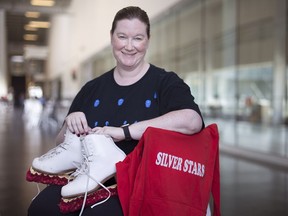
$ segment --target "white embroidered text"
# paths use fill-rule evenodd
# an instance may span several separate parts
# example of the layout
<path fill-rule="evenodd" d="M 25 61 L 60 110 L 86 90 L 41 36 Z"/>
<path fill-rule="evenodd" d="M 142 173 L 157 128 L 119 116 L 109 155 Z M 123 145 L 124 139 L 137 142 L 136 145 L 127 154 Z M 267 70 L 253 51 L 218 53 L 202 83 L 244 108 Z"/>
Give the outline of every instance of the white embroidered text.
<path fill-rule="evenodd" d="M 202 177 L 204 176 L 205 172 L 205 165 L 198 162 L 197 162 L 187 159 L 184 160 L 183 158 L 179 157 L 169 154 L 162 152 L 158 152 L 158 155 L 157 153 L 155 164 L 159 166 L 165 167 L 176 170 L 189 173 L 195 175 Z"/>

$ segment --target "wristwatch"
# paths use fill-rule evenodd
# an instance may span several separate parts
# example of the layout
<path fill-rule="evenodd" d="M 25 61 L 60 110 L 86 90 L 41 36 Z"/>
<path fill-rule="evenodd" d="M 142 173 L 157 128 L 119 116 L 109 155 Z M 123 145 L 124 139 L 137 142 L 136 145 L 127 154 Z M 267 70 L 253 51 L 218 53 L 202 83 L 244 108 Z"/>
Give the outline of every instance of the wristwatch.
<path fill-rule="evenodd" d="M 127 141 L 132 140 L 132 139 L 129 129 L 129 124 L 127 124 L 122 126 L 121 126 L 124 132 L 125 140 Z"/>

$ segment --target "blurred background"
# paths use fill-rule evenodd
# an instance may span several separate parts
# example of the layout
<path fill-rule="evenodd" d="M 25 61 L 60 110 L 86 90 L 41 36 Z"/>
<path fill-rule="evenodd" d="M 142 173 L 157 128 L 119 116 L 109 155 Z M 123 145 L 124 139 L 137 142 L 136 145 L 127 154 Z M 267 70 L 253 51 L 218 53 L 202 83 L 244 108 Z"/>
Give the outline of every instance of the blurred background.
<path fill-rule="evenodd" d="M 35 184 L 25 182 L 25 173 L 33 158 L 44 153 L 53 146 L 56 133 L 61 125 L 74 96 L 86 82 L 112 68 L 115 64 L 110 47 L 110 37 L 109 33 L 115 13 L 124 6 L 136 5 L 146 10 L 151 20 L 151 37 L 147 60 L 151 63 L 175 72 L 189 85 L 197 103 L 200 105 L 206 124 L 218 123 L 220 136 L 221 189 L 222 211 L 224 216 L 288 215 L 288 125 L 287 16 L 288 0 L 121 0 L 0 0 L 0 138 L 0 216 L 13 215 L 26 215 L 27 206 L 37 192 Z"/>

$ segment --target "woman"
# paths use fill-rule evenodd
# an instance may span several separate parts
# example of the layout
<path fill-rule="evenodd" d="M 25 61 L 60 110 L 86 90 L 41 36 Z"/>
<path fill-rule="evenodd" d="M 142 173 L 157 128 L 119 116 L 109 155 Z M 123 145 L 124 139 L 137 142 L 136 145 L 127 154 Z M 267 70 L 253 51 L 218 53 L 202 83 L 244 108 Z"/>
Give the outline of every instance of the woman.
<path fill-rule="evenodd" d="M 150 33 L 150 23 L 146 12 L 138 7 L 127 7 L 122 9 L 116 14 L 112 24 L 110 35 L 113 54 L 116 60 L 116 67 L 101 76 L 90 81 L 82 88 L 73 101 L 62 128 L 57 137 L 57 143 L 63 142 L 64 138 L 64 134 L 67 128 L 72 132 L 80 136 L 91 132 L 111 136 L 118 147 L 128 154 L 134 149 L 147 127 L 151 126 L 179 132 L 186 134 L 193 134 L 199 132 L 204 126 L 200 111 L 191 94 L 188 86 L 174 72 L 168 72 L 145 61 L 145 55 L 149 45 Z M 39 215 L 62 215 L 59 211 L 58 204 L 61 197 L 61 186 L 48 186 L 38 195 L 29 208 L 28 212 L 30 216 Z M 123 215 L 118 197 L 114 196 L 104 203 L 93 208 L 88 208 L 84 210 L 83 215 Z M 75 214 L 64 214 L 67 215 L 78 215 L 77 211 Z M 124 128 L 120 126 L 130 124 Z"/>

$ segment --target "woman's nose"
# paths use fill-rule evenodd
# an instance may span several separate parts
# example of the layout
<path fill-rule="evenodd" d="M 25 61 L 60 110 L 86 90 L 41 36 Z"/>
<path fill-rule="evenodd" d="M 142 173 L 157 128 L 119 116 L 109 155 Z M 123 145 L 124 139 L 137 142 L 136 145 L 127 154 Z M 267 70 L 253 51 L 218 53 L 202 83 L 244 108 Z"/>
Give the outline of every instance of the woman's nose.
<path fill-rule="evenodd" d="M 127 40 L 127 42 L 125 46 L 125 49 L 128 50 L 133 50 L 134 47 L 133 44 L 132 40 Z"/>

